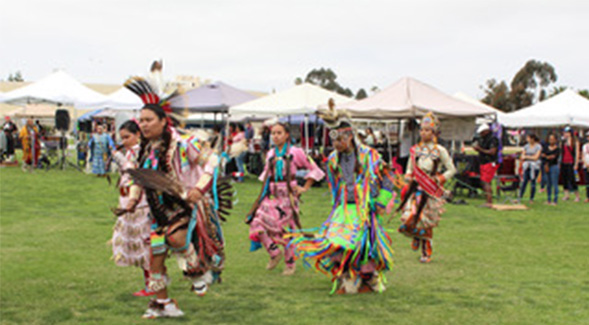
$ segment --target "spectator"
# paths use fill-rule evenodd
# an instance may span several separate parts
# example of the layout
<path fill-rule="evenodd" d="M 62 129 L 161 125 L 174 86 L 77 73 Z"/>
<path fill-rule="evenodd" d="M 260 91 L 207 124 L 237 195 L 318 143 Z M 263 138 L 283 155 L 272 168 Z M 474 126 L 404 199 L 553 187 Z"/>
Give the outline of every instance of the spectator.
<path fill-rule="evenodd" d="M 21 129 L 19 136 L 22 142 L 23 158 L 23 170 L 26 170 L 27 166 L 28 166 L 32 169 L 38 165 L 41 148 L 39 137 L 39 133 L 32 119 L 30 117 L 27 121 L 26 126 Z"/>
<path fill-rule="evenodd" d="M 527 187 L 527 183 L 530 182 L 531 189 L 530 196 L 530 202 L 532 204 L 535 196 L 536 184 L 537 179 L 540 169 L 540 157 L 542 150 L 538 137 L 534 134 L 528 134 L 527 139 L 527 143 L 524 147 L 521 157 L 521 161 L 523 162 L 523 181 L 520 189 L 519 198 L 520 202 Z"/>
<path fill-rule="evenodd" d="M 214 125 L 213 128 L 213 133 L 210 139 L 211 147 L 214 152 L 218 154 L 221 154 L 222 150 L 222 143 L 221 126 L 219 125 Z"/>
<path fill-rule="evenodd" d="M 558 145 L 558 140 L 555 134 L 551 133 L 548 137 L 546 142 L 547 144 L 542 153 L 543 163 L 542 169 L 545 170 L 547 189 L 547 205 L 557 205 L 558 199 L 558 185 L 560 169 L 559 165 L 560 149 Z"/>
<path fill-rule="evenodd" d="M 585 203 L 589 203 L 589 129 L 586 133 L 587 142 L 584 145 L 582 151 L 584 170 L 584 175 L 586 190 L 586 198 L 584 201 Z"/>
<path fill-rule="evenodd" d="M 497 161 L 498 153 L 499 139 L 492 134 L 491 130 L 487 124 L 483 124 L 478 128 L 477 132 L 480 137 L 473 147 L 479 154 L 480 174 L 480 180 L 486 196 L 486 203 L 482 206 L 492 208 L 492 190 L 491 183 L 499 166 Z"/>
<path fill-rule="evenodd" d="M 40 135 L 40 137 L 44 137 L 46 132 L 45 128 L 42 126 L 39 120 L 35 120 L 35 125 L 37 128 Z"/>
<path fill-rule="evenodd" d="M 90 160 L 92 163 L 92 173 L 100 177 L 105 176 L 107 171 L 106 161 L 111 151 L 115 149 L 115 146 L 113 141 L 109 134 L 104 132 L 105 130 L 103 125 L 100 124 L 96 126 L 96 133 L 92 135 L 89 141 L 88 145 L 90 150 L 91 156 Z"/>
<path fill-rule="evenodd" d="M 12 162 L 14 158 L 16 140 L 15 142 L 15 136 L 18 132 L 18 129 L 15 123 L 11 121 L 10 116 L 5 116 L 5 122 L 3 126 L 3 131 L 5 135 L 6 139 L 6 147 L 4 151 L 4 154 L 9 162 Z"/>
<path fill-rule="evenodd" d="M 253 139 L 255 134 L 254 129 L 250 121 L 248 121 L 246 122 L 245 131 L 245 138 L 248 142 L 249 143 Z"/>
<path fill-rule="evenodd" d="M 236 176 L 238 182 L 243 182 L 245 173 L 244 164 L 245 157 L 247 153 L 247 146 L 246 142 L 244 129 L 241 124 L 233 125 L 231 136 L 231 145 L 229 151 L 230 157 L 234 158 L 238 172 L 235 176 Z"/>
<path fill-rule="evenodd" d="M 264 155 L 270 148 L 270 138 L 271 132 L 269 127 L 265 125 L 264 125 L 262 130 L 261 141 L 262 148 Z"/>
<path fill-rule="evenodd" d="M 400 135 L 399 163 L 403 168 L 403 172 L 407 171 L 406 170 L 407 164 L 410 152 L 410 149 L 413 145 L 413 132 L 416 125 L 413 119 L 409 119 L 405 125 Z"/>
<path fill-rule="evenodd" d="M 371 127 L 368 127 L 366 130 L 364 142 L 365 142 L 365 144 L 373 148 L 375 148 L 377 141 L 376 137 Z"/>
<path fill-rule="evenodd" d="M 574 192 L 576 197 L 575 202 L 580 202 L 580 196 L 575 176 L 575 172 L 578 172 L 580 153 L 580 146 L 579 142 L 575 136 L 571 127 L 567 126 L 564 130 L 563 136 L 564 136 L 563 142 L 561 147 L 562 159 L 561 171 L 563 175 L 564 187 L 564 194 L 563 201 L 568 201 L 570 192 Z"/>

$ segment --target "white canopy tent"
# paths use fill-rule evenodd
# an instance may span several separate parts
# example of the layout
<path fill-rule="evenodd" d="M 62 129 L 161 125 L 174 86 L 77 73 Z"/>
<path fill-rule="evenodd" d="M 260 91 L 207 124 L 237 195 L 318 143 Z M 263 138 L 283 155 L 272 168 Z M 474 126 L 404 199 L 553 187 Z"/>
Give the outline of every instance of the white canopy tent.
<path fill-rule="evenodd" d="M 76 108 L 92 109 L 104 107 L 109 99 L 105 96 L 85 86 L 81 83 L 65 72 L 60 70 L 53 73 L 33 83 L 4 94 L 5 97 L 3 101 L 10 104 L 18 105 L 22 105 L 34 103 L 48 103 L 55 104 L 59 106 L 72 106 Z"/>
<path fill-rule="evenodd" d="M 389 119 L 415 117 L 419 117 L 424 115 L 431 111 L 441 118 L 452 117 L 472 117 L 496 114 L 493 109 L 470 103 L 446 94 L 439 90 L 418 80 L 408 77 L 404 77 L 390 86 L 367 98 L 357 101 L 353 101 L 337 105 L 338 108 L 342 108 L 348 110 L 353 116 L 358 118 Z"/>
<path fill-rule="evenodd" d="M 487 117 L 483 117 L 479 118 L 476 119 L 476 123 L 479 124 L 493 122 L 495 119 L 495 117 L 499 120 L 500 116 L 505 114 L 504 112 L 491 106 L 484 103 L 462 92 L 458 92 L 453 95 L 454 97 L 471 104 L 480 106 L 491 110 L 495 112 L 496 116 L 493 116 L 491 118 Z"/>
<path fill-rule="evenodd" d="M 589 100 L 588 100 L 571 89 L 567 89 L 562 93 L 531 106 L 519 110 L 515 112 L 502 115 L 499 118 L 500 123 L 507 127 L 555 127 L 567 125 L 578 127 L 589 127 Z"/>
<path fill-rule="evenodd" d="M 192 123 L 194 124 L 201 123 L 201 124 L 213 122 L 223 122 L 223 114 L 218 113 L 202 112 L 197 112 L 190 115 L 184 119 L 184 123 Z M 247 115 L 231 115 L 228 120 L 231 122 L 242 122 L 248 119 L 252 119 Z"/>
<path fill-rule="evenodd" d="M 259 117 L 271 118 L 275 116 L 280 116 L 300 114 L 305 114 L 305 138 L 308 139 L 308 115 L 315 113 L 320 106 L 327 103 L 329 99 L 333 99 L 337 103 L 343 103 L 351 100 L 349 98 L 327 90 L 315 85 L 308 83 L 304 83 L 286 90 L 279 92 L 235 106 L 229 108 L 230 115 L 252 115 Z M 308 150 L 308 140 L 305 144 L 305 149 Z"/>
<path fill-rule="evenodd" d="M 452 141 L 454 148 L 454 141 L 464 141 L 472 138 L 475 128 L 475 117 L 495 115 L 494 109 L 470 103 L 449 95 L 425 83 L 410 77 L 404 77 L 388 87 L 383 89 L 374 95 L 364 99 L 335 105 L 341 109 L 345 109 L 356 119 L 370 119 L 392 123 L 396 120 L 410 118 L 419 118 L 432 111 L 441 119 L 445 120 L 441 125 L 443 137 Z"/>
<path fill-rule="evenodd" d="M 349 98 L 308 83 L 304 83 L 286 90 L 279 92 L 235 106 L 229 108 L 230 115 L 249 115 L 270 116 L 283 115 L 306 114 L 314 114 L 319 106 L 326 103 L 332 97 L 336 103 L 342 103 L 351 100 Z"/>
<path fill-rule="evenodd" d="M 143 107 L 143 103 L 139 97 L 125 87 L 121 87 L 120 89 L 114 92 L 107 96 L 108 98 L 107 107 L 111 109 L 118 110 L 138 110 Z"/>

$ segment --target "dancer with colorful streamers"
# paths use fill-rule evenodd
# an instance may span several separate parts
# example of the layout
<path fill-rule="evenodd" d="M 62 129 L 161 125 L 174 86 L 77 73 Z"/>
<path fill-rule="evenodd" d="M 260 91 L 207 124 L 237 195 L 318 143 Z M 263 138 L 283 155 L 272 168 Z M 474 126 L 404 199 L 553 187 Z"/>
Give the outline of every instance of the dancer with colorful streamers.
<path fill-rule="evenodd" d="M 221 229 L 219 212 L 231 206 L 231 200 L 224 197 L 230 185 L 218 179 L 218 157 L 196 137 L 182 138 L 172 124 L 168 116 L 169 106 L 161 102 L 151 85 L 141 78 L 132 78 L 124 85 L 139 96 L 145 104 L 141 111 L 140 126 L 143 136 L 138 157 L 140 169 L 130 169 L 126 171 L 131 174 L 135 183 L 143 188 L 150 210 L 151 224 L 151 268 L 148 289 L 156 293 L 157 298 L 150 302 L 143 318 L 178 317 L 183 315 L 176 302 L 168 297 L 166 288 L 169 282 L 166 272 L 165 262 L 169 249 L 177 256 L 178 263 L 184 274 L 192 283 L 192 291 L 201 296 L 205 294 L 209 285 L 219 279 L 220 273 L 224 267 L 224 241 Z"/>
<path fill-rule="evenodd" d="M 260 177 L 264 184 L 259 197 L 255 202 L 246 219 L 246 223 L 250 225 L 249 235 L 252 242 L 251 250 L 255 251 L 263 246 L 271 257 L 266 269 L 270 270 L 276 268 L 280 261 L 284 257 L 286 264 L 283 275 L 289 276 L 294 274 L 295 270 L 294 252 L 292 247 L 286 247 L 287 242 L 284 238 L 287 229 L 293 229 L 300 228 L 299 213 L 299 197 L 308 190 L 315 181 L 319 181 L 324 177 L 324 173 L 304 152 L 301 148 L 295 147 L 290 144 L 290 130 L 286 124 L 278 123 L 271 128 L 271 135 L 275 148 L 268 153 L 264 170 Z M 307 170 L 308 172 L 305 176 L 306 182 L 304 187 L 297 186 L 295 174 L 298 170 Z M 284 246 L 284 253 L 280 250 L 280 246 Z"/>
<path fill-rule="evenodd" d="M 453 162 L 446 149 L 437 143 L 437 135 L 439 128 L 439 119 L 431 112 L 424 116 L 421 122 L 420 135 L 421 141 L 410 149 L 410 156 L 405 177 L 409 183 L 404 187 L 401 193 L 401 203 L 396 211 L 402 211 L 400 232 L 413 239 L 411 246 L 416 252 L 421 246 L 422 252 L 419 262 L 430 263 L 433 250 L 432 246 L 433 228 L 437 226 L 443 211 L 444 199 L 446 192 L 443 187 L 444 182 L 453 177 L 456 172 Z M 443 167 L 446 171 L 441 173 Z"/>
<path fill-rule="evenodd" d="M 317 234 L 311 235 L 300 232 L 291 234 L 292 239 L 289 245 L 295 248 L 296 255 L 304 260 L 306 265 L 315 267 L 319 271 L 329 276 L 333 283 L 332 293 L 344 294 L 352 294 L 360 292 L 381 292 L 385 290 L 385 281 L 384 272 L 391 270 L 393 263 L 393 252 L 390 237 L 383 228 L 381 218 L 385 215 L 386 211 L 390 212 L 394 204 L 393 179 L 392 175 L 376 150 L 360 144 L 355 138 L 355 133 L 349 118 L 345 113 L 336 111 L 331 99 L 328 110 L 320 111 L 320 115 L 330 129 L 330 135 L 336 150 L 330 154 L 327 165 L 328 181 L 332 196 L 333 208 L 327 220 L 323 224 Z"/>

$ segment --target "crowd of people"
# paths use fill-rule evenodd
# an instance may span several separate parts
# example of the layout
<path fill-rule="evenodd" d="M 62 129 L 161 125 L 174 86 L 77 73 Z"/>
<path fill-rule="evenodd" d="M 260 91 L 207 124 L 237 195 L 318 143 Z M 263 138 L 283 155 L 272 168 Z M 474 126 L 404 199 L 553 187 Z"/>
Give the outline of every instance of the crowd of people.
<path fill-rule="evenodd" d="M 555 133 L 550 133 L 545 141 L 541 141 L 534 133 L 527 134 L 527 143 L 521 152 L 522 172 L 523 178 L 520 188 L 519 197 L 520 201 L 523 197 L 528 183 L 530 184 L 530 203 L 534 202 L 538 177 L 541 177 L 540 191 L 547 191 L 547 205 L 557 205 L 559 196 L 559 179 L 562 179 L 564 190 L 563 201 L 568 201 L 573 194 L 575 202 L 581 202 L 581 197 L 578 184 L 582 173 L 586 183 L 589 181 L 589 132 L 585 133 L 587 140 L 583 145 L 571 127 L 565 127 L 560 137 Z M 589 203 L 589 186 L 586 186 L 586 194 L 585 203 Z"/>
<path fill-rule="evenodd" d="M 440 123 L 433 114 L 426 115 L 420 126 L 421 141 L 410 149 L 406 175 L 386 163 L 375 149 L 359 141 L 357 130 L 346 115 L 331 107 L 321 113 L 329 128 L 329 137 L 334 149 L 327 158 L 325 165 L 319 165 L 301 148 L 292 143 L 291 128 L 286 124 L 276 123 L 268 127 L 272 146 L 265 156 L 263 170 L 259 178 L 262 182 L 259 196 L 246 216 L 252 252 L 263 247 L 269 257 L 267 269 L 274 270 L 284 261 L 283 275 L 290 276 L 296 272 L 295 261 L 300 258 L 328 276 L 333 284 L 332 293 L 347 294 L 384 291 L 386 287 L 385 273 L 393 268 L 392 239 L 383 226 L 383 218 L 393 213 L 397 192 L 401 193 L 402 222 L 399 231 L 413 239 L 412 246 L 416 251 L 421 247 L 420 262 L 430 263 L 433 252 L 433 229 L 438 225 L 446 192 L 442 186 L 454 173 L 455 169 L 447 151 L 436 142 Z M 120 146 L 110 143 L 99 125 L 91 140 L 93 168 L 98 175 L 107 172 L 103 163 L 94 161 L 108 153 L 119 167 L 121 178 L 117 185 L 120 195 L 118 208 L 113 211 L 119 217 L 113 230 L 112 247 L 114 262 L 120 266 L 135 266 L 141 269 L 146 286 L 133 294 L 137 296 L 156 296 L 149 303 L 143 318 L 178 317 L 184 314 L 176 301 L 168 296 L 169 275 L 166 260 L 170 254 L 176 256 L 180 268 L 191 284 L 191 291 L 200 296 L 205 295 L 220 278 L 225 265 L 225 244 L 221 220 L 231 206 L 232 185 L 221 175 L 220 152 L 222 137 L 218 128 L 208 140 L 181 134 L 168 117 L 167 109 L 152 92 L 143 79 L 134 78 L 125 85 L 146 101 L 138 121 L 127 121 L 119 127 Z M 325 178 L 329 184 L 332 210 L 323 225 L 313 234 L 302 227 L 300 217 L 301 197 L 315 183 Z M 232 126 L 226 149 L 229 155 L 238 161 L 253 137 L 253 127 L 247 123 L 244 127 Z M 295 176 L 301 170 L 306 171 L 303 184 L 297 183 Z M 244 174 L 238 174 L 235 180 L 240 181 Z"/>
<path fill-rule="evenodd" d="M 439 225 L 444 205 L 452 197 L 444 185 L 457 173 L 452 157 L 439 142 L 440 122 L 432 112 L 422 117 L 418 125 L 414 120 L 406 124 L 399 138 L 399 152 L 393 162 L 388 163 L 375 148 L 380 141 L 371 128 L 366 129 L 362 137 L 347 114 L 334 108 L 333 103 L 317 114 L 324 120 L 332 151 L 318 162 L 293 142 L 290 125 L 279 122 L 263 127 L 261 149 L 264 154 L 260 192 L 244 219 L 249 228 L 250 252 L 264 248 L 268 255 L 267 270 L 275 270 L 284 261 L 283 276 L 292 276 L 296 271 L 295 263 L 298 258 L 330 278 L 333 293 L 348 294 L 382 292 L 387 288 L 385 273 L 393 268 L 392 239 L 383 226 L 384 219 L 398 212 L 401 217 L 398 232 L 410 238 L 411 248 L 419 254 L 419 263 L 431 263 L 434 251 L 434 229 Z M 148 304 L 143 318 L 179 317 L 185 314 L 168 293 L 170 279 L 166 265 L 167 257 L 174 255 L 183 274 L 190 282 L 190 291 L 203 297 L 221 278 L 226 258 L 222 222 L 232 206 L 233 185 L 223 175 L 221 160 L 228 159 L 235 161 L 236 171 L 231 174 L 236 182 L 244 181 L 246 155 L 253 145 L 255 133 L 251 123 L 230 125 L 224 138 L 221 127 L 215 126 L 212 135 L 205 140 L 189 134 L 182 136 L 169 117 L 170 110 L 145 79 L 134 77 L 124 85 L 144 101 L 139 120 L 127 120 L 117 129 L 121 144 L 117 146 L 102 124 L 97 125 L 87 144 L 93 173 L 99 176 L 109 174 L 109 161 L 116 163 L 121 177 L 118 183 L 119 205 L 113 211 L 118 217 L 112 233 L 112 252 L 115 265 L 140 267 L 145 286 L 133 294 L 140 297 L 155 296 Z M 575 176 L 584 169 L 585 179 L 589 179 L 589 142 L 582 146 L 570 127 L 563 129 L 562 139 L 556 134 L 550 134 L 544 145 L 535 134 L 529 134 L 520 156 L 522 171 L 520 199 L 530 183 L 530 201 L 535 197 L 537 179 L 540 174 L 547 190 L 549 205 L 558 203 L 558 177 L 563 176 L 566 200 L 573 192 L 580 201 Z M 473 148 L 478 154 L 481 186 L 486 195 L 485 207 L 492 206 L 492 183 L 500 163 L 500 143 L 488 125 L 480 125 Z M 305 229 L 300 219 L 301 198 L 314 184 L 325 179 L 329 187 L 331 211 L 322 225 L 314 230 Z M 37 129 L 32 120 L 20 131 L 25 161 L 34 166 L 39 151 Z M 412 131 L 419 129 L 419 141 L 413 143 Z M 12 134 L 17 131 L 5 125 L 4 132 Z M 297 175 L 303 170 L 303 183 L 297 182 Z"/>

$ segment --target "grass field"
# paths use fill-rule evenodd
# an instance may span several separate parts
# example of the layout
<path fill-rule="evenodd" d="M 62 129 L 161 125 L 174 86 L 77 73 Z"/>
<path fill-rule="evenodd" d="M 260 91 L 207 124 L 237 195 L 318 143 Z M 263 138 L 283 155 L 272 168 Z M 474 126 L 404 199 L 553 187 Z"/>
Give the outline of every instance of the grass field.
<path fill-rule="evenodd" d="M 238 184 L 239 203 L 225 226 L 228 256 L 223 283 L 212 288 L 206 297 L 200 298 L 188 291 L 189 283 L 183 279 L 173 260 L 168 261 L 172 283 L 170 292 L 187 315 L 181 319 L 150 321 L 162 323 L 237 324 L 416 324 L 558 324 L 589 323 L 589 205 L 564 201 L 557 207 L 544 206 L 542 194 L 529 211 L 498 212 L 479 208 L 480 200 L 469 200 L 466 206 L 449 205 L 435 236 L 434 259 L 428 266 L 418 263 L 417 254 L 410 249 L 408 239 L 393 231 L 395 267 L 388 275 L 388 287 L 385 293 L 348 296 L 329 296 L 331 285 L 324 275 L 299 267 L 295 276 L 288 278 L 281 276 L 282 266 L 272 272 L 266 271 L 267 255 L 261 251 L 250 253 L 244 216 L 261 187 L 256 180 L 249 179 L 245 184 Z M 131 293 L 143 285 L 139 269 L 117 267 L 110 259 L 109 239 L 114 220 L 108 208 L 117 203 L 116 190 L 101 179 L 73 171 L 57 171 L 24 173 L 18 168 L 1 168 L 0 176 L 0 323 L 5 324 L 123 324 L 151 322 L 139 319 L 149 299 L 132 297 Z M 329 197 L 324 187 L 311 189 L 304 198 L 302 220 L 305 227 L 317 226 L 327 217 Z M 387 226 L 396 230 L 399 221 L 395 220 Z"/>

